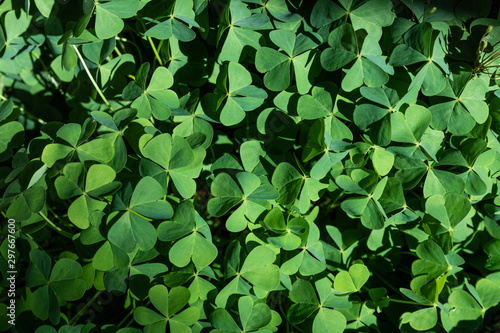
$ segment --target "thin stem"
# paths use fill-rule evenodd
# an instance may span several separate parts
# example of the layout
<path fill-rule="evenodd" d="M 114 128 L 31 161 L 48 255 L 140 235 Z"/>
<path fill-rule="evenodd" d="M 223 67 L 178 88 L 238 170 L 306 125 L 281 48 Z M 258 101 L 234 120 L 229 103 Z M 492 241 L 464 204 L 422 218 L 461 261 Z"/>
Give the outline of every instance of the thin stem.
<path fill-rule="evenodd" d="M 50 72 L 50 71 L 44 62 L 37 53 L 33 51 L 29 52 L 42 64 L 42 66 L 46 72 Z"/>
<path fill-rule="evenodd" d="M 246 116 L 246 134 L 247 138 L 250 138 L 250 121 L 248 116 Z"/>
<path fill-rule="evenodd" d="M 132 318 L 126 325 L 125 327 L 130 327 L 130 326 L 134 320 L 134 318 Z M 149 299 L 148 302 L 143 306 L 146 307 L 152 302 Z M 129 314 L 132 314 L 135 309 L 134 307 L 133 310 L 132 308 Z M 120 327 L 120 324 L 117 326 Z"/>
<path fill-rule="evenodd" d="M 387 297 L 388 300 L 392 302 L 406 304 L 421 306 L 423 305 L 418 303 L 417 302 L 401 300 L 397 299 L 395 299 Z"/>
<path fill-rule="evenodd" d="M 134 310 L 134 308 L 132 308 L 128 313 L 121 321 L 117 326 L 119 329 L 121 326 L 132 314 Z M 129 325 L 131 324 L 127 325 L 127 328 Z"/>
<path fill-rule="evenodd" d="M 63 236 L 68 238 L 71 239 L 73 238 L 73 234 L 70 233 L 64 230 L 57 226 L 41 212 L 37 213 L 43 218 L 52 229 L 56 231 Z"/>
<path fill-rule="evenodd" d="M 212 163 L 216 161 L 215 153 L 212 145 L 210 145 L 210 149 L 212 157 Z"/>
<path fill-rule="evenodd" d="M 58 76 L 56 74 L 52 75 L 53 71 L 49 68 L 47 66 L 43 60 L 36 52 L 32 51 L 29 53 L 32 54 L 41 64 L 48 76 L 48 78 L 50 81 L 56 88 L 63 97 L 65 95 L 64 91 L 60 88 L 59 83 L 53 78 Z"/>
<path fill-rule="evenodd" d="M 166 186 L 166 190 L 168 195 L 168 187 L 170 179 L 170 173 L 167 173 Z"/>
<path fill-rule="evenodd" d="M 281 299 L 278 301 L 279 307 L 279 308 L 282 314 L 286 317 L 286 313 L 285 312 L 282 304 Z M 290 328 L 288 320 L 284 321 L 286 322 L 287 332 L 290 332 Z"/>
<path fill-rule="evenodd" d="M 101 292 L 102 291 L 97 291 L 93 298 L 88 301 L 85 305 L 69 322 L 70 326 L 71 325 L 77 322 L 77 321 L 86 311 L 94 302 Z"/>
<path fill-rule="evenodd" d="M 72 45 L 76 52 L 88 76 L 94 86 L 102 99 L 112 112 L 116 112 L 115 111 L 111 106 L 94 79 L 91 74 L 85 62 L 76 45 Z"/>
<path fill-rule="evenodd" d="M 142 54 L 141 50 L 136 43 L 125 38 L 116 37 L 116 38 L 124 51 L 126 54 L 126 49 L 123 43 L 124 42 L 128 43 L 135 47 L 136 50 L 139 57 L 139 63 L 142 64 L 143 60 Z"/>
<path fill-rule="evenodd" d="M 391 289 L 401 296 L 404 297 L 405 297 L 402 293 L 393 286 L 378 273 L 376 271 L 372 271 L 377 277 Z"/>
<path fill-rule="evenodd" d="M 58 215 L 55 213 L 51 207 L 47 205 L 47 208 L 52 215 L 57 219 L 60 219 Z"/>
<path fill-rule="evenodd" d="M 495 51 L 486 55 L 482 60 L 482 63 L 485 64 L 496 60 L 500 55 L 500 49 L 499 49 Z"/>
<path fill-rule="evenodd" d="M 161 66 L 163 66 L 163 64 L 162 60 L 154 43 L 151 37 L 149 36 L 147 36 L 148 41 L 151 46 L 156 58 Z M 142 18 L 139 17 L 139 22 L 140 20 L 142 26 L 146 31 L 146 27 L 142 19 Z"/>
<path fill-rule="evenodd" d="M 147 36 L 147 38 L 152 48 L 155 55 L 155 57 L 158 61 L 161 66 L 163 66 L 163 63 L 159 54 L 151 37 Z"/>
<path fill-rule="evenodd" d="M 22 107 L 18 105 L 16 105 L 22 113 L 23 113 L 29 116 L 35 120 L 42 125 L 46 123 L 45 121 L 38 117 L 27 111 Z M 4 101 L 10 100 L 4 96 L 0 94 L 0 99 Z"/>

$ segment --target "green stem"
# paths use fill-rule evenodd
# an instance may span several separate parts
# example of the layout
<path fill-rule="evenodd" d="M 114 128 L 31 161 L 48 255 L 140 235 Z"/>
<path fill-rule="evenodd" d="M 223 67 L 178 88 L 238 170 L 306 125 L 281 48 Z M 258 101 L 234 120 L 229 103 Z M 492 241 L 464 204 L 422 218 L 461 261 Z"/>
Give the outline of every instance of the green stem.
<path fill-rule="evenodd" d="M 65 94 L 63 90 L 59 87 L 59 83 L 53 78 L 58 76 L 48 67 L 47 66 L 43 60 L 36 52 L 32 51 L 29 53 L 32 54 L 41 64 L 45 71 L 46 72 L 48 73 L 48 77 L 51 82 L 56 88 L 63 97 Z"/>
<path fill-rule="evenodd" d="M 78 56 L 89 78 L 100 96 L 104 102 L 109 108 L 112 112 L 116 112 L 115 111 L 111 106 L 94 79 L 91 74 L 85 62 L 76 45 L 72 45 Z"/>
<path fill-rule="evenodd" d="M 417 256 L 416 253 L 408 251 L 399 251 L 401 252 L 396 252 L 396 254 L 404 254 L 408 255 Z"/>
<path fill-rule="evenodd" d="M 250 138 L 250 121 L 248 116 L 246 116 L 246 134 L 247 138 Z"/>
<path fill-rule="evenodd" d="M 163 66 L 163 63 L 159 54 L 151 37 L 147 36 L 147 38 L 152 48 L 155 55 L 155 57 L 160 65 L 161 66 Z"/>
<path fill-rule="evenodd" d="M 26 114 L 27 115 L 35 120 L 39 123 L 43 125 L 44 124 L 46 124 L 46 122 L 40 118 L 34 115 L 27 111 L 22 107 L 18 105 L 16 105 L 22 113 Z M 9 99 L 4 96 L 0 94 L 0 99 L 4 101 L 6 101 Z"/>
<path fill-rule="evenodd" d="M 37 213 L 43 218 L 52 229 L 56 231 L 63 236 L 68 238 L 71 239 L 73 238 L 73 234 L 70 233 L 64 230 L 57 226 L 41 212 Z"/>
<path fill-rule="evenodd" d="M 134 320 L 134 318 L 132 318 L 126 325 L 125 327 L 130 327 L 130 326 Z M 134 311 L 135 309 L 135 305 L 130 311 L 128 315 L 127 316 L 127 317 L 131 315 Z M 148 302 L 143 306 L 146 307 L 152 302 L 149 299 Z M 120 327 L 120 324 L 117 326 Z"/>
<path fill-rule="evenodd" d="M 134 308 L 132 308 L 128 313 L 121 321 L 117 326 L 119 329 L 123 324 L 132 314 L 134 310 Z M 126 326 L 128 327 L 131 325 L 129 324 Z"/>
<path fill-rule="evenodd" d="M 31 51 L 30 54 L 31 54 L 39 61 L 46 72 L 50 74 L 51 72 L 49 68 L 47 67 L 45 63 L 37 53 L 33 51 Z M 60 90 L 59 90 L 60 92 L 62 91 Z M 54 81 L 53 82 L 54 84 Z"/>
<path fill-rule="evenodd" d="M 59 220 L 60 218 L 53 210 L 50 206 L 47 205 L 47 208 L 50 213 L 57 219 Z"/>
<path fill-rule="evenodd" d="M 406 304 L 421 306 L 423 305 L 418 303 L 417 302 L 401 300 L 397 299 L 390 298 L 388 297 L 387 299 L 392 302 Z"/>
<path fill-rule="evenodd" d="M 29 52 L 39 61 L 46 72 L 50 72 L 50 71 L 44 62 L 37 53 L 33 51 Z"/>
<path fill-rule="evenodd" d="M 143 60 L 142 54 L 141 50 L 135 42 L 128 40 L 125 38 L 116 37 L 119 43 L 124 51 L 124 53 L 126 53 L 126 49 L 123 43 L 124 42 L 128 43 L 135 47 L 136 50 L 139 57 L 139 63 L 142 64 Z"/>
<path fill-rule="evenodd" d="M 379 279 L 391 289 L 401 296 L 404 297 L 405 297 L 401 292 L 394 287 L 378 273 L 376 271 L 372 271 Z"/>
<path fill-rule="evenodd" d="M 212 157 L 212 162 L 213 164 L 216 160 L 215 153 L 212 145 L 210 145 L 210 149 Z"/>
<path fill-rule="evenodd" d="M 284 317 L 286 318 L 286 314 L 283 307 L 282 303 L 279 299 L 279 308 Z M 286 322 L 286 332 L 290 332 L 290 328 L 288 320 L 284 321 Z"/>
<path fill-rule="evenodd" d="M 154 53 L 155 57 L 158 61 L 161 67 L 163 64 L 162 60 L 154 43 L 151 37 L 149 36 L 147 36 L 148 41 L 151 46 Z M 146 27 L 142 19 L 142 18 L 139 17 L 139 21 L 140 21 L 142 26 L 145 31 L 146 29 Z"/>
<path fill-rule="evenodd" d="M 85 305 L 69 322 L 70 326 L 71 325 L 77 322 L 77 321 L 86 311 L 94 302 L 101 292 L 102 291 L 97 291 L 96 293 L 91 300 L 88 301 Z"/>
<path fill-rule="evenodd" d="M 166 190 L 168 195 L 168 189 L 170 178 L 170 173 L 167 173 L 166 186 Z"/>

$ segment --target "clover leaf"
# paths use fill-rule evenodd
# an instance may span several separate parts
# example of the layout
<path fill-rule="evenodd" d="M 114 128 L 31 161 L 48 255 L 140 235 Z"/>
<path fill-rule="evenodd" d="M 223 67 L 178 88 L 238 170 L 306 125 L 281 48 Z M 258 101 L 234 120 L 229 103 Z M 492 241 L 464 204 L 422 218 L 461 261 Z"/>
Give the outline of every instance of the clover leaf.
<path fill-rule="evenodd" d="M 488 90 L 487 85 L 488 76 L 482 75 L 477 78 L 469 80 L 463 83 L 464 77 L 470 77 L 470 73 L 463 71 L 458 75 L 454 75 L 456 82 L 452 85 L 448 84 L 443 92 L 438 95 L 442 97 L 439 102 L 429 108 L 431 112 L 432 116 L 431 126 L 435 129 L 442 130 L 447 127 L 450 132 L 457 135 L 467 133 L 474 127 L 476 123 L 481 124 L 485 122 L 488 116 L 488 109 L 487 104 L 483 101 L 484 97 Z"/>
<path fill-rule="evenodd" d="M 250 296 L 243 296 L 238 301 L 238 306 L 241 325 L 243 327 L 243 331 L 248 332 L 253 332 L 262 330 L 267 328 L 268 329 L 276 323 L 276 320 L 272 320 L 276 317 L 276 313 L 270 309 L 268 305 L 263 303 L 255 303 Z M 212 325 L 216 328 L 215 332 L 241 332 L 241 329 L 231 316 L 228 311 L 222 308 L 218 308 L 212 313 L 210 318 Z"/>
<path fill-rule="evenodd" d="M 326 259 L 323 244 L 319 241 L 320 233 L 318 228 L 314 223 L 310 223 L 309 227 L 301 238 L 301 248 L 297 251 L 292 252 L 284 259 L 286 259 L 281 267 L 281 272 L 287 275 L 292 275 L 298 272 L 302 275 L 307 276 L 320 273 L 326 269 Z M 300 219 L 294 223 L 305 225 Z"/>
<path fill-rule="evenodd" d="M 282 52 L 276 50 L 268 47 L 262 47 L 257 50 L 255 62 L 255 66 L 259 72 L 264 73 L 264 85 L 269 89 L 273 91 L 278 91 L 283 90 L 289 87 L 291 80 L 291 66 L 293 66 L 293 71 L 299 93 L 304 94 L 308 92 L 312 85 L 309 72 L 312 70 L 313 62 L 312 58 L 316 57 L 313 49 L 321 43 L 321 37 L 315 33 L 301 34 L 295 35 L 292 31 L 286 30 L 275 30 L 270 33 L 270 39 Z"/>
<path fill-rule="evenodd" d="M 351 173 L 351 177 L 344 175 L 339 176 L 336 180 L 338 185 L 347 191 L 364 196 L 360 197 L 356 197 L 345 200 L 341 204 L 342 209 L 348 214 L 356 217 L 360 217 L 363 225 L 371 229 L 380 229 L 383 227 L 386 216 L 384 211 L 379 202 L 381 196 L 387 182 L 387 177 L 377 184 L 373 173 L 366 172 L 362 170 L 355 170 Z"/>
<path fill-rule="evenodd" d="M 404 43 L 395 47 L 390 57 L 389 64 L 393 66 L 401 66 L 424 62 L 427 62 L 419 71 L 412 84 L 417 84 L 421 85 L 422 91 L 425 95 L 430 96 L 437 95 L 445 89 L 447 81 L 442 72 L 448 73 L 449 69 L 444 60 L 443 40 L 437 36 L 437 32 L 434 32 L 431 24 L 427 22 L 413 25 L 404 35 Z"/>
<path fill-rule="evenodd" d="M 103 210 L 108 204 L 97 199 L 112 194 L 121 187 L 121 183 L 114 181 L 116 174 L 112 168 L 103 164 L 94 164 L 87 170 L 85 178 L 85 186 L 80 186 L 81 180 L 84 170 L 82 163 L 68 163 L 63 170 L 64 175 L 57 178 L 55 182 L 55 186 L 58 196 L 63 200 L 78 196 L 71 204 L 68 209 L 68 217 L 73 224 L 82 229 L 88 228 L 90 224 L 89 217 L 92 212 Z"/>
<path fill-rule="evenodd" d="M 266 200 L 274 199 L 278 197 L 277 191 L 269 184 L 262 184 L 258 176 L 247 172 L 236 173 L 236 177 L 240 186 L 226 173 L 219 174 L 214 180 L 211 186 L 212 192 L 215 197 L 208 202 L 207 211 L 214 216 L 220 216 L 226 213 L 235 206 L 240 205 L 231 215 L 227 221 L 226 228 L 234 232 L 238 232 L 244 230 L 249 222 L 254 222 L 261 213 L 264 212 L 268 204 Z"/>
<path fill-rule="evenodd" d="M 140 325 L 145 326 L 144 332 L 154 332 L 165 331 L 168 323 L 170 330 L 178 332 L 189 332 L 191 327 L 198 319 L 200 315 L 200 310 L 195 307 L 189 307 L 185 310 L 181 311 L 187 304 L 189 300 L 190 294 L 188 289 L 184 287 L 176 287 L 169 290 L 163 285 L 155 285 L 149 291 L 149 298 L 151 302 L 160 313 L 145 307 L 138 307 L 134 312 L 134 320 Z"/>
<path fill-rule="evenodd" d="M 86 286 L 85 282 L 82 278 L 82 267 L 74 260 L 66 258 L 59 259 L 53 267 L 49 256 L 42 251 L 34 249 L 29 252 L 31 262 L 26 274 L 26 283 L 29 288 L 34 288 L 38 287 L 30 296 L 29 303 L 34 314 L 39 318 L 43 320 L 49 319 L 54 324 L 58 324 L 60 319 L 60 311 L 59 307 L 61 302 L 81 299 L 86 290 Z"/>
<path fill-rule="evenodd" d="M 169 252 L 169 258 L 172 263 L 178 267 L 185 267 L 192 260 L 196 267 L 200 269 L 209 265 L 217 256 L 217 249 L 210 240 L 211 237 L 205 238 L 205 233 L 197 229 L 202 229 L 204 225 L 196 222 L 194 205 L 189 201 L 183 201 L 177 208 L 171 222 L 162 222 L 158 227 L 158 238 L 162 241 L 169 241 L 179 239 L 171 248 Z"/>
<path fill-rule="evenodd" d="M 267 97 L 267 94 L 264 90 L 252 85 L 252 78 L 249 72 L 241 65 L 235 62 L 230 62 L 227 68 L 227 77 L 228 81 L 227 86 L 223 75 L 223 80 L 220 95 L 217 94 L 218 104 L 224 103 L 220 113 L 220 120 L 224 125 L 229 126 L 235 125 L 241 122 L 245 117 L 245 112 L 253 110 L 260 106 Z"/>
<path fill-rule="evenodd" d="M 104 1 L 95 4 L 95 28 L 97 37 L 103 40 L 113 37 L 122 31 L 124 27 L 123 19 L 129 18 L 135 15 L 138 9 L 139 4 L 139 0 L 126 0 L 118 2 L 112 1 Z"/>
<path fill-rule="evenodd" d="M 145 175 L 155 177 L 160 183 L 164 184 L 164 188 L 168 191 L 168 179 L 171 178 L 175 187 L 182 197 L 189 198 L 196 192 L 196 182 L 192 179 L 197 177 L 201 171 L 202 165 L 202 161 L 205 155 L 205 150 L 200 147 L 192 149 L 187 141 L 183 138 L 179 136 L 172 136 L 169 134 L 160 134 L 147 141 L 142 148 L 142 152 L 144 156 L 155 163 L 144 160 L 142 169 Z"/>
<path fill-rule="evenodd" d="M 339 272 L 335 277 L 333 286 L 335 290 L 342 292 L 346 292 L 350 293 L 360 291 L 361 287 L 368 281 L 369 277 L 369 271 L 367 267 L 363 265 L 359 264 L 355 264 L 350 267 L 348 272 L 344 271 Z"/>
<path fill-rule="evenodd" d="M 249 46 L 256 50 L 260 48 L 259 40 L 262 34 L 252 29 L 260 28 L 269 23 L 269 17 L 264 14 L 254 14 L 241 0 L 233 0 L 228 6 L 222 17 L 223 24 L 219 25 L 218 36 L 218 42 L 222 39 L 223 34 L 227 31 L 227 33 L 218 58 L 220 62 L 228 61 L 235 62 L 239 62 L 245 47 Z"/>
<path fill-rule="evenodd" d="M 369 87 L 379 87 L 387 83 L 389 79 L 388 74 L 393 74 L 393 68 L 385 63 L 385 59 L 382 55 L 382 51 L 379 44 L 376 36 L 372 34 L 365 35 L 360 32 L 356 32 L 351 24 L 346 23 L 332 30 L 328 38 L 328 44 L 331 46 L 321 53 L 321 63 L 324 68 L 329 71 L 334 71 L 343 67 L 355 60 L 353 64 L 346 74 L 341 85 L 342 89 L 346 91 L 351 91 L 359 87 L 364 83 Z M 343 45 L 340 48 L 336 45 Z"/>
<path fill-rule="evenodd" d="M 202 29 L 199 24 L 195 20 L 195 14 L 193 10 L 193 0 L 189 0 L 185 1 L 176 1 L 171 5 L 168 6 L 167 13 L 158 19 L 168 18 L 162 21 L 157 20 L 151 21 L 155 24 L 145 32 L 145 35 L 151 37 L 162 40 L 168 39 L 173 37 L 184 42 L 188 42 L 192 40 L 196 37 L 196 33 L 190 29 L 194 27 Z"/>
<path fill-rule="evenodd" d="M 150 67 L 149 63 L 143 63 L 136 74 L 136 80 L 129 83 L 123 91 L 123 98 L 127 100 L 134 100 L 131 105 L 132 108 L 136 108 L 138 112 L 137 116 L 143 118 L 150 118 L 152 114 L 157 120 L 165 120 L 169 118 L 171 114 L 171 108 L 179 107 L 179 102 L 177 94 L 173 91 L 168 89 L 173 85 L 173 77 L 171 72 L 165 67 L 160 67 L 156 68 L 148 84 L 146 86 L 146 78 Z"/>
<path fill-rule="evenodd" d="M 161 200 L 165 194 L 164 190 L 156 180 L 150 177 L 143 177 L 132 192 L 130 186 L 126 187 L 113 198 L 115 202 L 112 208 L 116 212 L 109 223 L 111 226 L 108 232 L 108 238 L 110 242 L 129 254 L 137 248 L 145 251 L 150 250 L 156 243 L 157 237 L 155 228 L 145 217 L 156 219 L 161 219 L 170 218 L 173 214 L 173 210 L 171 206 L 167 201 Z"/>
<path fill-rule="evenodd" d="M 346 327 L 346 318 L 338 311 L 333 309 L 333 304 L 329 304 L 328 299 L 323 299 L 322 294 L 320 294 L 321 304 L 313 286 L 306 280 L 299 279 L 292 284 L 292 289 L 290 293 L 290 299 L 295 303 L 288 309 L 287 317 L 290 322 L 296 324 L 300 323 L 317 311 L 314 318 L 313 325 L 314 331 L 337 332 L 342 332 Z"/>
<path fill-rule="evenodd" d="M 73 123 L 62 125 L 55 134 L 56 138 L 56 143 L 48 144 L 43 150 L 41 159 L 49 168 L 54 166 L 60 160 L 67 158 L 71 159 L 76 154 L 81 162 L 90 161 L 95 161 L 105 163 L 111 160 L 113 156 L 113 148 L 111 144 L 108 140 L 101 138 L 96 139 L 85 143 L 95 129 L 95 124 L 93 127 L 88 121 L 85 127 L 80 126 L 79 124 Z"/>

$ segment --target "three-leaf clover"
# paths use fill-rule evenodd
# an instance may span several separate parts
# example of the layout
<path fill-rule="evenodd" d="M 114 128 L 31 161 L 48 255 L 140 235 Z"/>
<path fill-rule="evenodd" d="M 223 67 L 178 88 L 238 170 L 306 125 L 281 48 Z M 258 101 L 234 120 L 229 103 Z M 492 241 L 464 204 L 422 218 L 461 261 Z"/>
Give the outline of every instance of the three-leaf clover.
<path fill-rule="evenodd" d="M 224 104 L 220 112 L 220 122 L 226 126 L 231 126 L 240 123 L 245 117 L 245 112 L 253 110 L 260 106 L 267 97 L 267 93 L 262 89 L 252 85 L 252 78 L 250 72 L 245 67 L 238 63 L 234 62 L 230 62 L 226 71 L 221 71 L 219 82 L 222 81 L 219 86 L 216 95 L 218 105 Z M 226 83 L 226 76 L 228 82 Z"/>
<path fill-rule="evenodd" d="M 37 317 L 43 320 L 49 319 L 55 325 L 59 323 L 60 317 L 60 303 L 67 301 L 72 301 L 80 299 L 84 294 L 86 290 L 86 284 L 82 277 L 83 272 L 81 265 L 74 260 L 66 258 L 62 258 L 57 261 L 53 267 L 49 255 L 42 251 L 34 249 L 30 251 L 30 262 L 26 274 L 26 285 L 30 288 L 34 288 L 38 287 L 29 297 L 28 301 L 33 312 Z"/>
<path fill-rule="evenodd" d="M 263 331 L 277 325 L 281 322 L 281 319 L 277 313 L 269 308 L 268 304 L 262 303 L 255 303 L 250 296 L 243 296 L 238 301 L 238 312 L 240 319 L 242 329 L 236 322 L 225 308 L 218 308 L 210 314 L 210 320 L 217 333 L 236 332 L 248 332 Z"/>
<path fill-rule="evenodd" d="M 114 181 L 116 174 L 112 168 L 104 164 L 93 164 L 86 172 L 84 176 L 84 167 L 83 163 L 70 163 L 65 165 L 63 171 L 63 175 L 57 178 L 54 184 L 59 197 L 64 200 L 79 196 L 71 204 L 68 209 L 68 217 L 72 223 L 81 229 L 85 229 L 89 227 L 90 223 L 89 219 L 90 215 L 93 211 L 102 211 L 108 204 L 98 199 L 104 197 L 113 193 L 120 188 L 121 182 Z M 82 178 L 85 178 L 84 185 Z"/>
<path fill-rule="evenodd" d="M 172 74 L 167 68 L 163 67 L 156 68 L 150 80 L 149 84 L 146 85 L 147 78 L 150 66 L 150 63 L 143 63 L 135 75 L 135 80 L 129 83 L 123 91 L 122 97 L 126 100 L 134 100 L 130 106 L 138 110 L 137 117 L 149 119 L 152 116 L 159 120 L 165 120 L 169 118 L 171 114 L 171 108 L 175 108 L 179 106 L 179 100 L 177 94 L 169 88 L 173 85 L 174 81 Z"/>
<path fill-rule="evenodd" d="M 202 167 L 202 162 L 205 156 L 205 150 L 201 147 L 192 149 L 187 140 L 174 134 L 173 138 L 170 134 L 160 134 L 145 142 L 141 150 L 144 157 L 154 162 L 154 164 L 145 159 L 141 160 L 141 171 L 143 176 L 150 176 L 155 178 L 161 183 L 167 192 L 169 180 L 171 178 L 175 187 L 181 196 L 185 198 L 190 198 L 196 192 L 196 183 L 193 178 L 199 177 Z M 152 136 L 146 135 L 143 136 L 147 139 Z"/>
<path fill-rule="evenodd" d="M 222 15 L 222 20 L 218 30 L 218 43 L 221 43 L 222 36 L 227 30 L 227 34 L 222 45 L 220 53 L 218 58 L 220 62 L 228 61 L 235 62 L 239 62 L 242 57 L 242 53 L 245 47 L 249 46 L 256 50 L 260 48 L 259 41 L 262 35 L 258 32 L 251 29 L 261 28 L 269 23 L 269 17 L 264 14 L 255 14 L 240 0 L 232 0 L 226 10 Z"/>
<path fill-rule="evenodd" d="M 244 230 L 247 226 L 249 222 L 255 222 L 261 213 L 265 211 L 269 204 L 268 200 L 276 199 L 278 194 L 275 188 L 269 184 L 262 184 L 261 179 L 257 176 L 248 172 L 239 172 L 235 175 L 240 187 L 228 173 L 220 173 L 213 181 L 211 187 L 212 193 L 215 197 L 208 202 L 207 211 L 214 216 L 222 216 L 235 206 L 240 205 L 231 215 L 226 222 L 226 228 L 233 232 L 238 232 Z"/>
<path fill-rule="evenodd" d="M 355 31 L 353 26 L 349 23 L 345 23 L 333 30 L 328 37 L 328 43 L 330 47 L 323 51 L 321 55 L 321 64 L 325 70 L 332 71 L 342 68 L 354 61 L 351 67 L 347 71 L 345 76 L 342 81 L 341 86 L 344 91 L 351 91 L 359 87 L 364 84 L 369 87 L 380 87 L 388 82 L 390 74 L 394 73 L 393 68 L 385 63 L 385 56 L 382 56 L 382 51 L 379 44 L 379 40 L 375 34 L 364 34 L 360 31 Z"/>
<path fill-rule="evenodd" d="M 475 125 L 485 123 L 489 115 L 489 111 L 488 106 L 484 100 L 485 95 L 488 91 L 488 83 L 489 79 L 487 75 L 480 75 L 474 79 L 470 79 L 471 73 L 461 68 L 459 73 L 453 75 L 453 79 L 438 96 L 436 96 L 433 105 L 429 107 L 432 115 L 431 126 L 437 130 L 444 130 L 446 127 L 450 133 L 457 135 L 462 135 L 470 132 Z"/>
<path fill-rule="evenodd" d="M 155 24 L 144 33 L 147 36 L 162 40 L 169 39 L 173 37 L 183 42 L 188 42 L 193 40 L 196 36 L 196 33 L 189 27 L 195 27 L 203 30 L 195 20 L 195 14 L 193 10 L 193 0 L 183 0 L 181 1 L 176 1 L 169 5 L 166 13 L 152 22 Z M 167 20 L 160 21 L 158 20 L 165 18 Z"/>
<path fill-rule="evenodd" d="M 202 269 L 214 261 L 218 252 L 216 247 L 211 241 L 211 235 L 207 224 L 203 221 L 200 222 L 196 219 L 194 206 L 191 201 L 183 201 L 176 209 L 172 221 L 166 221 L 161 223 L 158 227 L 158 239 L 162 241 L 176 241 L 172 246 L 169 252 L 169 259 L 176 267 L 184 267 L 189 264 L 191 260 L 198 269 Z"/>
<path fill-rule="evenodd" d="M 150 250 L 155 245 L 157 238 L 156 229 L 145 217 L 156 219 L 165 219 L 170 218 L 173 214 L 173 210 L 170 204 L 166 201 L 161 199 L 166 195 L 163 187 L 154 179 L 150 177 L 143 177 L 132 192 L 131 185 L 125 187 L 118 193 L 114 196 L 112 208 L 115 212 L 108 217 L 108 224 L 111 225 L 108 234 L 108 240 L 119 248 L 128 253 L 132 252 L 137 248 L 143 251 Z"/>
<path fill-rule="evenodd" d="M 316 281 L 316 290 L 308 280 L 298 279 L 293 283 L 289 298 L 295 303 L 288 309 L 287 318 L 292 324 L 299 324 L 315 313 L 313 323 L 313 331 L 333 333 L 336 332 L 343 332 L 346 327 L 346 317 L 334 308 L 342 308 L 352 306 L 349 302 L 345 303 L 341 298 L 333 294 L 331 286 L 331 280 L 327 277 Z"/>
<path fill-rule="evenodd" d="M 196 307 L 189 307 L 183 310 L 182 309 L 187 305 L 190 298 L 190 293 L 187 288 L 180 286 L 168 290 L 166 286 L 162 285 L 156 285 L 149 289 L 149 299 L 154 306 L 160 313 L 141 306 L 136 308 L 134 312 L 134 317 L 135 321 L 144 327 L 144 332 L 148 333 L 165 332 L 168 324 L 171 332 L 191 332 L 190 326 L 197 322 L 200 315 L 200 310 Z"/>
<path fill-rule="evenodd" d="M 259 72 L 264 73 L 264 84 L 269 90 L 276 91 L 284 90 L 289 87 L 292 75 L 291 70 L 292 65 L 298 92 L 304 94 L 308 92 L 312 86 L 312 73 L 315 55 L 314 49 L 321 43 L 321 37 L 317 34 L 312 32 L 308 33 L 301 33 L 297 35 L 293 32 L 288 30 L 272 30 L 269 35 L 272 42 L 279 47 L 280 51 L 267 47 L 262 47 L 257 50 L 255 61 L 255 66 Z"/>
<path fill-rule="evenodd" d="M 76 123 L 71 123 L 60 126 L 55 133 L 55 143 L 48 144 L 44 149 L 42 153 L 41 160 L 50 168 L 54 166 L 58 161 L 67 158 L 71 159 L 76 154 L 81 162 L 92 161 L 96 161 L 101 163 L 105 163 L 111 160 L 114 154 L 113 147 L 108 140 L 101 138 L 97 138 L 86 142 L 95 130 L 96 124 L 88 121 L 82 126 Z"/>
<path fill-rule="evenodd" d="M 449 69 L 444 59 L 445 54 L 443 50 L 443 38 L 437 38 L 438 32 L 433 30 L 432 26 L 429 22 L 424 22 L 413 26 L 403 35 L 404 43 L 395 47 L 390 57 L 389 64 L 393 66 L 405 66 L 425 62 L 426 64 L 422 66 L 417 75 L 413 80 L 410 89 L 414 86 L 421 86 L 422 93 L 428 96 L 436 95 L 445 89 L 447 81 L 442 72 L 448 73 Z"/>

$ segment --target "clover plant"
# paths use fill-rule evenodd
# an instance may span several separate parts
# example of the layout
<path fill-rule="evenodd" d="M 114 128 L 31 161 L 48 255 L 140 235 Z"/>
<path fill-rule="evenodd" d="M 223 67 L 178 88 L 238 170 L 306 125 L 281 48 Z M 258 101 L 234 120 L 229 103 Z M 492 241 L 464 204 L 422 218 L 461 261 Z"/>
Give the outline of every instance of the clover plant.
<path fill-rule="evenodd" d="M 5 0 L 0 5 L 0 209 L 2 220 L 0 331 L 45 333 L 280 332 L 500 332 L 500 17 L 496 0 L 136 0 Z"/>

